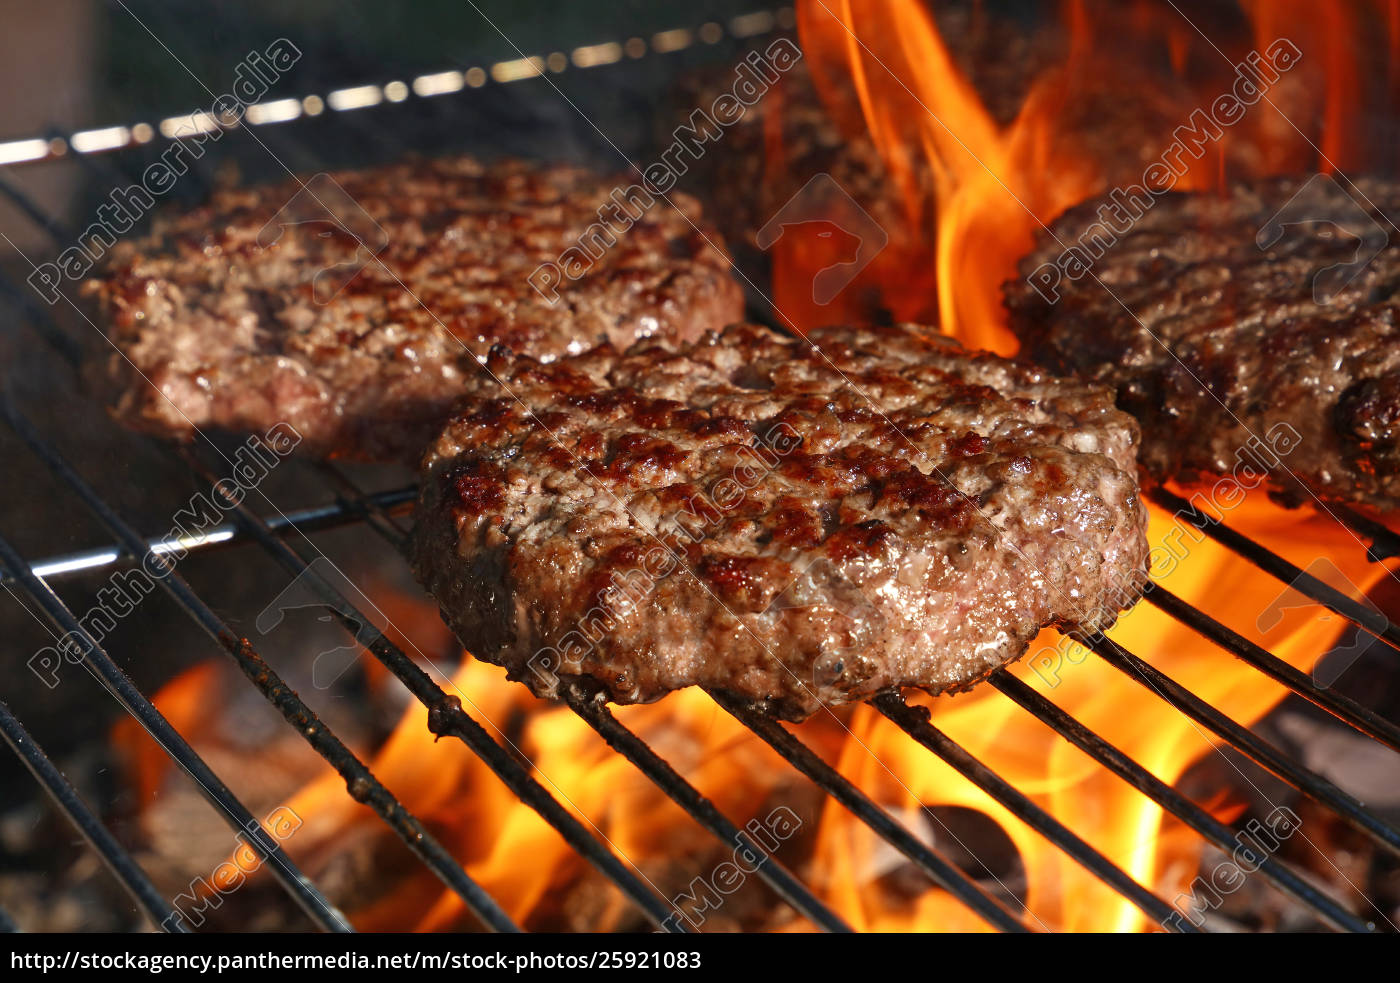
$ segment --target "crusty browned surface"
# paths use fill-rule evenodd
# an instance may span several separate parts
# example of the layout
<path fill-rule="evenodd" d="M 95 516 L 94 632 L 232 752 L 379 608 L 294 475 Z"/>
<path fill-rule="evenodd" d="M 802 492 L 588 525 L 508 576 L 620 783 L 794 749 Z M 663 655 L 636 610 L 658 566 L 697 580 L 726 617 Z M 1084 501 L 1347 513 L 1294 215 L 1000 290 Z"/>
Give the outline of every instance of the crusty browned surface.
<path fill-rule="evenodd" d="M 820 329 L 811 335 L 819 350 L 760 328 L 739 324 L 675 353 L 641 344 L 622 356 L 604 348 L 550 364 L 498 352 L 488 363 L 501 385 L 484 380 L 425 456 L 415 538 L 416 570 L 459 638 L 479 657 L 505 666 L 542 696 L 555 696 L 560 677 L 588 677 L 616 702 L 650 702 L 679 687 L 702 684 L 773 702 L 775 711 L 794 719 L 892 687 L 915 686 L 934 692 L 963 689 L 1022 652 L 1042 626 L 1107 626 L 1138 585 L 1146 567 L 1145 517 L 1135 481 L 1136 426 L 1104 389 L 1057 380 L 1040 370 L 964 349 L 929 328 Z"/>
<path fill-rule="evenodd" d="M 458 158 L 331 175 L 387 235 L 387 246 L 327 303 L 317 303 L 312 281 L 323 269 L 354 260 L 361 246 L 350 235 L 328 234 L 326 225 L 292 225 L 271 246 L 258 246 L 258 232 L 298 190 L 298 183 L 217 192 L 204 208 L 160 216 L 150 236 L 118 245 L 106 271 L 92 282 L 106 329 L 121 353 L 110 360 L 118 418 L 140 429 L 187 438 L 197 426 L 261 433 L 277 422 L 291 423 L 302 435 L 306 452 L 372 458 L 417 457 L 484 354 L 496 343 L 542 358 L 585 350 L 604 340 L 624 346 L 644 337 L 691 338 L 740 318 L 743 304 L 719 236 L 703 222 L 697 203 L 679 193 L 649 209 L 577 282 L 562 284 L 557 303 L 549 304 L 526 280 L 541 262 L 556 261 L 598 217 L 612 190 L 633 184 L 569 167 Z"/>
<path fill-rule="evenodd" d="M 1392 509 L 1400 500 L 1400 303 L 1400 249 L 1385 214 L 1400 215 L 1400 186 L 1364 179 L 1359 196 L 1327 191 L 1327 184 L 1309 186 L 1307 213 L 1318 223 L 1287 229 L 1276 244 L 1261 250 L 1255 236 L 1306 182 L 1292 177 L 1236 185 L 1226 193 L 1168 194 L 1093 266 L 1097 278 L 1063 279 L 1058 302 L 1049 304 L 1022 279 L 1006 284 L 1012 325 L 1032 358 L 1052 369 L 1117 387 L 1120 406 L 1137 417 L 1145 433 L 1140 461 L 1151 475 L 1192 483 L 1234 470 L 1252 434 L 1271 444 L 1281 425 L 1291 427 L 1301 441 L 1273 472 L 1274 487 L 1291 501 L 1303 496 L 1293 477 L 1319 496 Z M 1094 223 L 1099 202 L 1090 202 L 1065 214 L 1021 266 L 1025 275 L 1055 256 Z M 1313 289 L 1319 272 L 1357 256 L 1359 235 L 1375 234 L 1392 241 L 1326 303 L 1318 303 Z M 1364 221 L 1355 214 L 1363 195 L 1375 204 Z"/>

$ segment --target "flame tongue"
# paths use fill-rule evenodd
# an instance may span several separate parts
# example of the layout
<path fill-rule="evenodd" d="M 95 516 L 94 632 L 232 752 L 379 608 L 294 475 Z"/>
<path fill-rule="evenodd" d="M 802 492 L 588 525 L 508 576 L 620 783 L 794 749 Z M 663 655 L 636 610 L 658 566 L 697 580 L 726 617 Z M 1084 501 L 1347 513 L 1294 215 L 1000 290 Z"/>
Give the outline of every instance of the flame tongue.
<path fill-rule="evenodd" d="M 866 127 L 899 196 L 907 225 L 894 238 L 934 244 L 930 255 L 907 257 L 904 271 L 880 284 L 885 304 L 898 320 L 927 317 L 928 297 L 937 296 L 937 316 L 944 330 L 972 345 L 1004 353 L 1015 352 L 1016 342 L 1003 325 L 999 285 L 1014 273 L 1016 261 L 1030 249 L 1034 231 L 1046 220 L 1098 190 L 1100 179 L 1092 161 L 1067 149 L 1067 141 L 1056 139 L 1055 122 L 1064 110 L 1065 89 L 1058 71 L 1035 81 L 1017 117 L 1006 127 L 999 125 L 943 40 L 925 4 L 915 0 L 858 4 L 848 1 L 799 4 L 799 28 L 815 85 L 844 131 L 857 132 Z"/>

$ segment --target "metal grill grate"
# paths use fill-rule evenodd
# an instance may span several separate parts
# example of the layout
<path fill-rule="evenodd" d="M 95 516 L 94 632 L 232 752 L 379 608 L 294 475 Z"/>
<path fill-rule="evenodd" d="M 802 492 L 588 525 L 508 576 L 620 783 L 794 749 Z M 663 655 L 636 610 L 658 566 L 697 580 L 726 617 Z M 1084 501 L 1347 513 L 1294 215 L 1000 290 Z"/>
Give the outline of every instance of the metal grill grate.
<path fill-rule="evenodd" d="M 248 835 L 285 890 L 322 929 L 350 931 L 347 920 L 289 858 L 54 593 L 49 583 L 85 570 L 147 562 L 170 571 L 157 582 L 323 759 L 344 778 L 351 795 L 368 806 L 488 929 L 518 930 L 508 915 L 405 807 L 162 556 L 162 540 L 140 535 L 7 397 L 2 408 L 7 425 L 113 537 L 110 546 L 31 561 L 0 538 L 0 573 L 7 587 L 22 592 L 55 629 L 79 638 L 84 665 L 190 776 L 231 827 Z M 686 919 L 595 831 L 578 820 L 534 773 L 382 632 L 367 647 L 428 711 L 433 733 L 462 743 L 658 928 L 689 931 Z M 289 534 L 361 525 L 402 552 L 407 534 L 399 519 L 415 496 L 413 487 L 365 492 L 333 464 L 314 465 L 337 502 L 274 516 L 260 516 L 244 501 L 230 501 L 233 519 L 183 544 L 193 552 L 257 548 L 317 592 L 351 635 L 375 621 L 316 573 L 306 555 L 288 542 Z M 944 890 L 998 930 L 1031 931 L 1034 913 L 1012 909 L 840 774 L 792 731 L 744 700 L 712 692 L 714 701 Z M 1175 909 L 933 725 L 924 710 L 890 693 L 871 700 L 873 708 L 1149 917 L 1172 930 L 1193 931 L 1193 924 L 1171 916 Z M 1391 852 L 1400 854 L 1400 830 L 1345 792 L 1110 640 L 1080 639 L 1101 659 Z M 721 843 L 760 858 L 756 873 L 790 906 L 825 931 L 848 931 L 847 923 L 646 743 L 581 689 L 568 690 L 565 703 L 612 747 Z M 1229 828 L 1016 677 L 1000 669 L 988 684 L 1205 839 L 1229 852 L 1241 846 Z M 187 928 L 139 866 L 83 802 L 9 707 L 0 702 L 0 733 L 155 925 L 178 932 Z M 1236 657 L 1380 744 L 1400 751 L 1400 726 L 1328 689 L 1161 587 L 1151 587 L 1144 599 L 1201 636 L 1225 657 Z M 1237 554 L 1393 647 L 1400 642 L 1400 628 L 1170 493 L 1159 490 L 1155 501 Z M 1285 864 L 1261 851 L 1253 855 L 1260 876 L 1340 930 L 1369 932 L 1378 926 L 1356 916 Z M 76 365 L 78 346 L 18 284 L 5 279 L 0 286 L 14 323 L 24 321 L 64 359 Z M 62 224 L 1 178 L 0 192 L 53 238 L 57 249 L 73 240 Z M 1372 559 L 1400 556 L 1400 536 L 1360 516 L 1343 513 L 1352 530 L 1372 541 Z M 218 477 L 195 450 L 167 451 L 188 473 L 212 485 Z M 94 180 L 108 183 L 123 165 L 120 150 L 95 163 L 80 153 Z M 295 157 L 314 160 L 314 151 L 302 143 Z M 434 112 L 448 112 L 449 102 L 434 99 Z M 284 141 L 293 128 L 277 127 Z"/>

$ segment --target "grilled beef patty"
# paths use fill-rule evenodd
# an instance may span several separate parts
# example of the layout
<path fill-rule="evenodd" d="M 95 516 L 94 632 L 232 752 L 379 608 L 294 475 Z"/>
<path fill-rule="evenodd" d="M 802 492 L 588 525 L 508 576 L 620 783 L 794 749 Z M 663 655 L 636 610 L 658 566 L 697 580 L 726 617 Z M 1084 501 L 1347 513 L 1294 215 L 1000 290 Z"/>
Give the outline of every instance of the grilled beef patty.
<path fill-rule="evenodd" d="M 704 223 L 693 199 L 677 194 L 646 209 L 632 201 L 623 208 L 610 194 L 631 185 L 571 167 L 506 162 L 489 164 L 463 159 L 408 163 L 261 188 L 219 191 L 204 208 L 159 217 L 150 236 L 119 245 L 106 272 L 91 283 L 108 335 L 119 351 L 110 361 L 118 418 L 136 428 L 183 438 L 204 427 L 263 433 L 277 421 L 294 425 L 311 453 L 416 460 L 485 353 L 497 342 L 543 359 L 586 350 L 605 340 L 625 347 L 640 338 L 691 338 L 740 318 L 743 302 L 718 235 Z M 577 245 L 588 229 L 588 248 L 597 256 L 575 280 L 536 271 Z M 600 207 L 607 209 L 613 228 L 600 223 Z M 557 299 L 532 288 L 531 276 Z"/>
<path fill-rule="evenodd" d="M 892 687 L 913 686 L 933 692 L 964 689 L 1023 652 L 1042 626 L 1106 627 L 1133 598 L 1146 568 L 1145 515 L 1135 481 L 1136 426 L 1105 389 L 1069 382 L 989 354 L 969 352 L 929 327 L 825 328 L 810 335 L 817 348 L 749 325 L 736 325 L 675 352 L 644 343 L 623 354 L 604 348 L 549 364 L 497 350 L 487 364 L 499 383 L 484 379 L 426 453 L 415 537 L 415 568 L 456 634 L 479 657 L 504 666 L 541 696 L 556 696 L 561 679 L 584 678 L 617 703 L 647 702 L 678 688 L 698 684 L 771 701 L 774 711 L 793 719 Z"/>
<path fill-rule="evenodd" d="M 1119 405 L 1143 425 L 1142 467 L 1154 477 L 1192 483 L 1246 466 L 1270 470 L 1271 487 L 1288 502 L 1299 503 L 1308 493 L 1390 509 L 1400 502 L 1400 252 L 1385 214 L 1400 215 L 1400 185 L 1363 180 L 1355 197 L 1328 178 L 1266 180 L 1234 186 L 1228 193 L 1178 193 L 1163 196 L 1076 281 L 1067 275 L 1046 291 L 1060 296 L 1054 303 L 1023 278 L 1006 284 L 1011 323 L 1031 357 L 1048 368 L 1117 387 Z M 1021 266 L 1021 273 L 1048 286 L 1060 250 L 1102 232 L 1096 201 L 1068 211 Z"/>

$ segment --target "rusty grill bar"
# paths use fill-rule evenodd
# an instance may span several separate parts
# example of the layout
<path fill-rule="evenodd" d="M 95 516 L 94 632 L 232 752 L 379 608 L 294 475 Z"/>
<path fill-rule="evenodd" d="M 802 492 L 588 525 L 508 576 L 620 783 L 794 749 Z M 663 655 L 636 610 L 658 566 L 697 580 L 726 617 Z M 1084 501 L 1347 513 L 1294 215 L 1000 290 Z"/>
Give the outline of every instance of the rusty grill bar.
<path fill-rule="evenodd" d="M 344 917 L 263 831 L 251 814 L 80 625 L 49 584 L 81 571 L 150 561 L 172 571 L 159 584 L 345 782 L 350 795 L 367 805 L 490 930 L 518 931 L 511 919 L 274 671 L 247 640 L 239 637 L 162 557 L 164 543 L 134 530 L 6 397 L 2 409 L 7 425 L 104 526 L 115 541 L 103 547 L 41 560 L 27 560 L 0 537 L 0 583 L 25 595 L 54 627 L 81 639 L 85 665 L 195 781 L 232 828 L 248 833 L 286 892 L 325 931 L 353 930 Z M 580 821 L 539 778 L 407 654 L 383 635 L 378 624 L 316 573 L 288 536 L 362 524 L 402 553 L 408 535 L 398 519 L 416 496 L 412 486 L 365 492 L 333 464 L 313 465 L 337 502 L 268 516 L 231 500 L 234 519 L 183 545 L 191 551 L 233 552 L 254 545 L 294 576 L 305 578 L 352 637 L 364 626 L 377 629 L 366 648 L 428 709 L 430 730 L 462 742 L 654 925 L 670 931 L 689 931 L 685 916 L 595 829 Z M 710 697 L 824 792 L 992 927 L 1013 933 L 1039 929 L 1034 912 L 1012 909 L 850 782 L 793 732 L 747 701 L 717 692 Z M 1195 931 L 1170 903 L 1140 883 L 931 723 L 926 712 L 892 693 L 872 699 L 871 706 L 1082 867 L 1169 931 Z M 760 857 L 756 873 L 788 904 L 824 931 L 850 931 L 847 923 L 650 747 L 582 689 L 573 688 L 564 700 L 589 726 L 718 841 Z M 1393 853 L 1400 854 L 1400 829 L 1118 645 L 1101 637 L 1076 639 L 1103 660 Z M 0 701 L 0 734 L 156 927 L 176 932 L 188 929 L 135 861 L 86 805 L 6 704 Z M 1229 828 L 1003 668 L 987 683 L 1212 844 L 1229 851 L 1240 845 Z M 1205 639 L 1378 743 L 1400 751 L 1400 725 L 1328 689 L 1161 587 L 1152 586 L 1143 598 Z M 1393 648 L 1400 643 L 1400 628 L 1164 489 L 1150 494 L 1158 505 Z M 1375 932 L 1377 924 L 1352 914 L 1284 863 L 1245 844 L 1263 879 L 1342 931 Z M 25 286 L 0 276 L 0 301 L 68 364 L 78 364 L 80 346 L 29 294 Z M 1369 542 L 1373 561 L 1400 556 L 1400 535 L 1360 515 L 1339 509 L 1341 521 Z M 0 177 L 0 192 L 61 246 L 74 240 L 65 225 Z M 121 153 L 73 154 L 96 180 L 127 179 Z M 316 162 L 315 151 L 293 137 L 295 127 L 279 125 L 267 132 L 297 165 Z M 191 474 L 211 484 L 218 476 L 195 451 L 170 451 Z M 433 112 L 447 114 L 447 101 L 433 99 Z M 355 113 L 347 113 L 346 126 L 365 126 Z M 0 911 L 0 929 L 11 921 Z"/>

